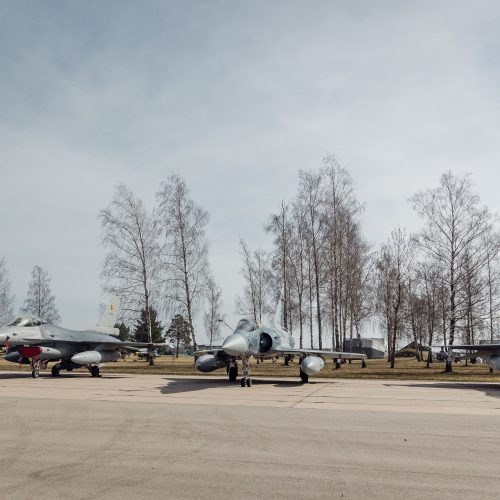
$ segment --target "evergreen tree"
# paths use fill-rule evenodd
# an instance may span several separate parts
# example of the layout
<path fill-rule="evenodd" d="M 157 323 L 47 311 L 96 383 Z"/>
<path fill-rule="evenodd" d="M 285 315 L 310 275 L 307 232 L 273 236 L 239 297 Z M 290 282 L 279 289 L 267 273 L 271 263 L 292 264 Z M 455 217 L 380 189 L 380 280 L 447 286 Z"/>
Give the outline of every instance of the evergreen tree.
<path fill-rule="evenodd" d="M 60 323 L 61 319 L 55 305 L 55 298 L 51 291 L 50 284 L 51 281 L 47 272 L 40 266 L 36 265 L 33 269 L 31 275 L 31 280 L 29 284 L 28 291 L 22 311 L 23 314 L 29 314 L 37 316 L 49 323 L 56 324 Z"/>
<path fill-rule="evenodd" d="M 136 342 L 149 342 L 148 326 L 149 322 L 148 314 L 146 309 L 142 309 L 140 318 L 137 322 L 134 328 L 134 337 Z M 151 321 L 151 337 L 153 343 L 159 343 L 163 341 L 162 333 L 164 328 L 161 324 L 161 322 L 157 320 L 157 313 L 155 309 L 150 306 L 149 309 L 149 314 Z"/>
<path fill-rule="evenodd" d="M 189 322 L 185 320 L 181 314 L 177 314 L 172 320 L 171 324 L 166 332 L 166 339 L 174 343 L 175 343 L 175 347 L 176 357 L 178 357 L 180 347 L 186 347 L 190 344 L 191 338 L 191 330 Z"/>
<path fill-rule="evenodd" d="M 119 334 L 118 338 L 122 341 L 127 342 L 132 340 L 132 339 L 129 326 L 124 325 L 126 324 L 122 322 L 120 323 L 116 323 L 113 328 L 117 328 L 119 330 Z"/>

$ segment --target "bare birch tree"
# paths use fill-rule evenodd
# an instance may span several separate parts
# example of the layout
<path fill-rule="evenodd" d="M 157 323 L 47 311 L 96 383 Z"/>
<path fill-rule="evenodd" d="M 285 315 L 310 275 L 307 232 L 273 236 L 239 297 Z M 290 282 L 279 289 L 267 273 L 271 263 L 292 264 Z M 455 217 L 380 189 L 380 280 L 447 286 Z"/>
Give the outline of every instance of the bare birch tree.
<path fill-rule="evenodd" d="M 440 291 L 442 284 L 440 269 L 436 263 L 427 261 L 420 264 L 417 269 L 417 273 L 421 284 L 422 292 L 422 298 L 425 304 L 425 324 L 427 345 L 432 348 L 436 333 L 439 329 L 440 320 L 439 305 Z M 432 349 L 428 351 L 427 362 L 427 368 L 432 361 Z"/>
<path fill-rule="evenodd" d="M 336 158 L 330 155 L 323 160 L 324 167 L 321 173 L 325 180 L 323 211 L 325 238 L 325 259 L 328 268 L 327 289 L 329 308 L 328 316 L 330 317 L 332 334 L 332 346 L 342 351 L 348 328 L 352 331 L 353 325 L 352 318 L 349 312 L 352 298 L 354 281 L 352 271 L 354 267 L 355 252 L 354 245 L 359 233 L 359 225 L 357 220 L 362 208 L 355 195 L 353 181 L 347 170 L 341 167 Z"/>
<path fill-rule="evenodd" d="M 307 290 L 307 232 L 304 208 L 297 200 L 292 207 L 292 216 L 290 246 L 289 247 L 290 287 L 297 301 L 296 314 L 299 326 L 299 347 L 304 348 L 304 325 L 306 314 L 304 309 L 305 305 Z"/>
<path fill-rule="evenodd" d="M 291 323 L 291 316 L 292 300 L 290 294 L 290 281 L 291 277 L 290 262 L 291 230 L 289 215 L 289 207 L 282 200 L 281 207 L 279 214 L 272 214 L 268 223 L 265 227 L 266 232 L 272 234 L 275 240 L 273 240 L 275 251 L 273 262 L 273 267 L 277 268 L 279 276 L 278 283 L 278 297 L 282 290 L 285 299 L 284 318 L 284 325 L 285 329 L 289 329 L 289 317 Z"/>
<path fill-rule="evenodd" d="M 55 305 L 55 296 L 52 294 L 50 285 L 51 281 L 46 270 L 36 264 L 33 269 L 31 275 L 31 280 L 29 284 L 27 294 L 22 311 L 23 314 L 31 314 L 37 316 L 47 322 L 53 324 L 58 324 L 61 320 L 60 316 Z"/>
<path fill-rule="evenodd" d="M 190 196 L 189 190 L 184 180 L 180 176 L 173 174 L 162 185 L 157 195 L 159 221 L 164 238 L 162 253 L 162 260 L 164 272 L 163 293 L 164 297 L 176 307 L 181 307 L 182 311 L 187 317 L 187 321 L 191 329 L 191 340 L 196 351 L 197 345 L 193 319 L 196 305 L 202 299 L 208 277 L 208 247 L 205 233 L 209 218 L 209 213 L 195 202 Z"/>
<path fill-rule="evenodd" d="M 0 261 L 0 326 L 4 325 L 12 318 L 13 312 L 13 296 L 11 292 L 11 282 L 10 282 L 6 265 L 6 261 L 3 257 Z"/>
<path fill-rule="evenodd" d="M 446 271 L 444 277 L 449 289 L 449 301 L 447 307 L 447 313 L 449 320 L 449 346 L 453 345 L 455 339 L 457 324 L 459 317 L 459 310 L 457 306 L 458 294 L 463 283 L 464 259 L 471 249 L 489 230 L 491 226 L 491 217 L 487 208 L 480 206 L 478 196 L 474 193 L 471 179 L 468 175 L 460 177 L 448 172 L 441 176 L 440 187 L 418 193 L 412 199 L 414 208 L 424 221 L 424 227 L 419 237 L 419 243 L 424 252 L 431 258 L 439 263 Z M 446 367 L 447 372 L 452 370 L 451 358 L 447 360 Z"/>
<path fill-rule="evenodd" d="M 321 287 L 323 279 L 323 260 L 321 257 L 321 252 L 324 240 L 323 228 L 322 226 L 324 221 L 321 215 L 321 208 L 323 197 L 322 186 L 321 182 L 322 178 L 320 173 L 301 171 L 299 173 L 299 197 L 301 201 L 306 209 L 308 226 L 308 232 L 310 241 L 311 271 L 311 278 L 314 282 L 314 296 L 316 300 L 316 312 L 318 339 L 319 349 L 323 349 L 322 320 Z M 312 329 L 311 331 L 311 344 L 312 342 Z"/>
<path fill-rule="evenodd" d="M 483 240 L 482 245 L 485 249 L 486 257 L 485 273 L 487 300 L 487 314 L 488 336 L 491 343 L 495 337 L 495 333 L 498 334 L 498 325 L 500 317 L 500 273 L 499 264 L 500 242 L 500 235 L 496 232 L 489 232 Z"/>
<path fill-rule="evenodd" d="M 382 245 L 377 263 L 378 277 L 378 306 L 384 320 L 388 338 L 389 352 L 389 361 L 394 369 L 396 346 L 397 340 L 400 336 L 404 326 L 404 313 L 405 301 L 407 297 L 406 290 L 411 273 L 415 251 L 413 239 L 407 237 L 405 231 L 397 227 L 392 233 L 387 243 Z"/>
<path fill-rule="evenodd" d="M 241 273 L 244 279 L 243 295 L 236 298 L 236 309 L 239 314 L 248 314 L 258 323 L 262 322 L 264 315 L 269 313 L 271 310 L 268 303 L 270 275 L 269 264 L 269 260 L 267 255 L 260 247 L 252 253 L 243 238 L 239 238 L 242 251 L 243 262 Z"/>
<path fill-rule="evenodd" d="M 157 296 L 159 261 L 158 231 L 157 224 L 154 219 L 147 211 L 140 200 L 136 198 L 132 191 L 123 184 L 117 187 L 110 205 L 105 209 L 101 211 L 99 216 L 103 233 L 102 242 L 107 251 L 101 276 L 104 280 L 104 290 L 118 298 L 123 316 L 129 321 L 135 320 L 143 310 L 147 311 L 147 327 L 149 342 L 152 342 L 150 309 Z M 150 365 L 154 365 L 154 358 L 151 354 L 149 358 Z"/>
<path fill-rule="evenodd" d="M 204 321 L 206 333 L 209 340 L 209 345 L 211 349 L 214 342 L 218 340 L 220 336 L 221 322 L 225 319 L 222 310 L 223 303 L 222 300 L 222 290 L 217 285 L 212 276 L 207 280 L 206 289 L 207 309 L 204 315 Z"/>

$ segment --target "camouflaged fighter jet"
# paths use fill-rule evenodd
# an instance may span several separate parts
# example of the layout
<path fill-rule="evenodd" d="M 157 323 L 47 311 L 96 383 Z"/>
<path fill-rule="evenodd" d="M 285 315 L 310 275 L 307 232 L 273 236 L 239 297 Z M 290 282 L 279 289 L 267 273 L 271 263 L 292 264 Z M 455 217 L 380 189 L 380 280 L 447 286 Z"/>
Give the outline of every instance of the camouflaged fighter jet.
<path fill-rule="evenodd" d="M 202 372 L 209 372 L 226 367 L 228 372 L 229 381 L 236 382 L 238 375 L 238 369 L 237 360 L 241 358 L 243 367 L 243 376 L 241 380 L 241 387 L 251 387 L 251 381 L 249 367 L 249 360 L 252 356 L 260 358 L 274 358 L 280 356 L 298 356 L 300 360 L 300 378 L 303 383 L 307 383 L 310 376 L 317 375 L 324 367 L 325 363 L 324 359 L 329 358 L 334 360 L 351 359 L 363 360 L 367 357 L 363 354 L 346 352 L 338 352 L 326 350 L 300 349 L 294 347 L 294 338 L 284 327 L 284 300 L 280 298 L 274 319 L 274 326 L 259 325 L 251 319 L 243 319 L 239 321 L 233 334 L 226 338 L 220 349 L 198 351 L 194 354 L 198 356 L 195 367 Z"/>
<path fill-rule="evenodd" d="M 30 364 L 33 378 L 37 378 L 41 368 L 45 368 L 50 360 L 57 362 L 52 367 L 52 376 L 58 376 L 62 368 L 68 371 L 85 366 L 93 377 L 98 377 L 100 369 L 106 362 L 116 361 L 124 354 L 136 351 L 137 349 L 146 347 L 151 350 L 163 344 L 153 344 L 133 342 L 123 342 L 118 339 L 119 330 L 114 327 L 116 316 L 116 307 L 112 303 L 107 308 L 97 325 L 89 330 L 81 331 L 71 330 L 47 323 L 41 319 L 33 316 L 21 316 L 8 326 L 0 328 L 0 345 L 5 345 L 7 349 L 5 359 L 9 361 L 24 364 Z"/>

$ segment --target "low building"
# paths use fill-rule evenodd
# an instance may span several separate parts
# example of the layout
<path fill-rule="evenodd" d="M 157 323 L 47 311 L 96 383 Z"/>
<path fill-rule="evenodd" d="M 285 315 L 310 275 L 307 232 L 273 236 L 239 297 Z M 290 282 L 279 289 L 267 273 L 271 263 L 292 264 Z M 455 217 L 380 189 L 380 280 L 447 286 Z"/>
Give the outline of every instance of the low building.
<path fill-rule="evenodd" d="M 428 347 L 414 341 L 409 344 L 398 350 L 395 354 L 396 357 L 416 357 L 417 351 L 424 352 L 429 352 L 431 349 Z"/>
<path fill-rule="evenodd" d="M 344 351 L 349 352 L 358 353 L 362 352 L 366 355 L 368 359 L 378 359 L 383 358 L 386 354 L 385 343 L 383 338 L 365 338 L 361 337 L 362 344 L 362 348 L 360 351 L 358 340 L 357 338 L 352 340 L 346 339 L 344 346 Z"/>

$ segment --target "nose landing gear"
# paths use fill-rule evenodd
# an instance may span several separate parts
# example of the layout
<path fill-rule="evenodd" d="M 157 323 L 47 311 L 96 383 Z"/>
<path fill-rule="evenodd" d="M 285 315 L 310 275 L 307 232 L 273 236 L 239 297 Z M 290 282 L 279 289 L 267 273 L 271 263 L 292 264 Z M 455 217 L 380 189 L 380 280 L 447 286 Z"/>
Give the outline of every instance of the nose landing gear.
<path fill-rule="evenodd" d="M 252 383 L 251 382 L 249 364 L 249 357 L 247 356 L 243 356 L 242 360 L 243 368 L 243 377 L 241 380 L 241 387 L 251 387 Z"/>
<path fill-rule="evenodd" d="M 39 376 L 40 369 L 42 366 L 42 361 L 37 358 L 39 357 L 35 357 L 30 359 L 30 365 L 32 369 L 32 378 L 38 378 Z"/>

